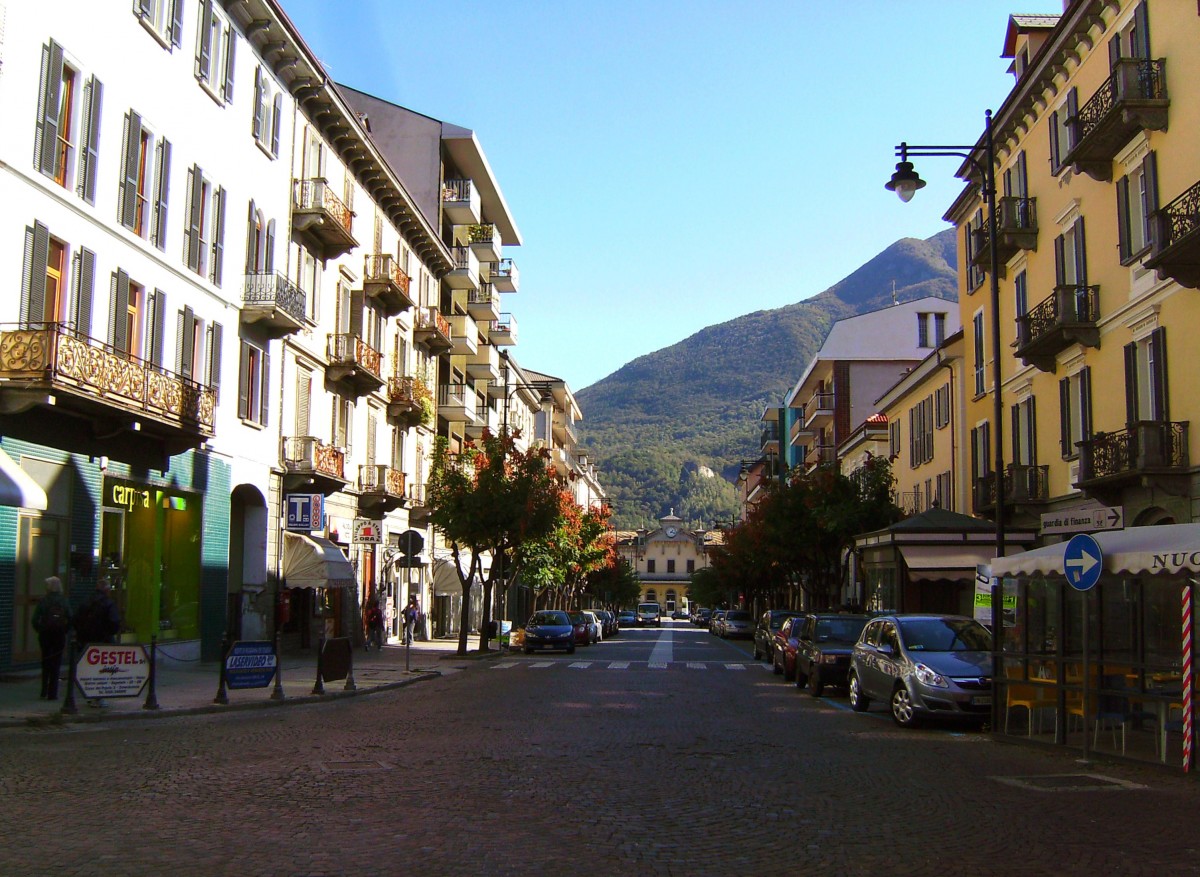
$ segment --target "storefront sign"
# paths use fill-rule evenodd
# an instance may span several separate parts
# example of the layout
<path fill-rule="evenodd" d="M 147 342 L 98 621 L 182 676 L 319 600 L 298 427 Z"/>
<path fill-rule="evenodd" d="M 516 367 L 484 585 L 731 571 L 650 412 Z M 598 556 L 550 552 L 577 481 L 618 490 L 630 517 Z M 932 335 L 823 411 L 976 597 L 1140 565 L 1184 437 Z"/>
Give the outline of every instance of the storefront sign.
<path fill-rule="evenodd" d="M 232 645 L 226 659 L 226 684 L 229 689 L 261 688 L 270 685 L 274 678 L 277 667 L 277 662 L 273 643 L 269 641 L 239 641 Z"/>
<path fill-rule="evenodd" d="M 380 544 L 382 540 L 382 521 L 363 518 L 355 518 L 353 525 L 353 542 L 357 544 Z"/>
<path fill-rule="evenodd" d="M 149 678 L 150 666 L 144 647 L 140 645 L 93 644 L 86 647 L 77 664 L 76 671 L 77 684 L 87 698 L 108 698 L 135 697 L 140 695 Z"/>
<path fill-rule="evenodd" d="M 323 523 L 324 510 L 323 506 L 324 498 L 323 494 L 287 494 L 285 498 L 286 512 L 286 529 L 309 531 L 320 528 Z"/>
<path fill-rule="evenodd" d="M 990 566 L 979 564 L 976 569 L 973 617 L 982 624 L 991 628 L 992 620 L 992 599 L 991 588 L 993 579 Z M 1010 579 L 1001 596 L 1001 610 L 1005 628 L 1015 627 L 1016 622 L 1017 598 L 1014 581 Z"/>

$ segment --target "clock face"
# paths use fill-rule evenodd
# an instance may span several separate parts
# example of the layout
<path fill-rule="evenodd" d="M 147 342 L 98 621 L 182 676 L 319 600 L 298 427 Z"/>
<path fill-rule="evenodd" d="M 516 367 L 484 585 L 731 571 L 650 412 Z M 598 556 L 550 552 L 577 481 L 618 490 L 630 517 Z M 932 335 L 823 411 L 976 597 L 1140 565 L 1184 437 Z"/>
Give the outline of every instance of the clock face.
<path fill-rule="evenodd" d="M 674 538 L 678 532 L 677 528 L 673 527 L 668 527 L 665 531 L 666 535 L 670 538 Z"/>

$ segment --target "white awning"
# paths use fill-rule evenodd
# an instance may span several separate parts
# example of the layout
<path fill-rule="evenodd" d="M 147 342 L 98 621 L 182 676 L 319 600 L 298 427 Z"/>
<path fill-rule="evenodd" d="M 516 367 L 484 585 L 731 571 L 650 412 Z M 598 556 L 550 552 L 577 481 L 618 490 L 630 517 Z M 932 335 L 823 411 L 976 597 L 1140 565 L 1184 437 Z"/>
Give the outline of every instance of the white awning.
<path fill-rule="evenodd" d="M 974 579 L 977 564 L 989 563 L 994 553 L 994 545 L 989 543 L 975 545 L 958 542 L 950 544 L 899 545 L 908 570 L 909 579 L 914 581 Z"/>
<path fill-rule="evenodd" d="M 1176 524 L 1133 528 L 1091 534 L 1102 550 L 1104 571 L 1113 574 L 1171 574 L 1200 572 L 1200 524 Z M 1064 575 L 1063 559 L 1066 541 L 1015 556 L 992 560 L 992 574 L 1002 576 Z"/>
<path fill-rule="evenodd" d="M 356 586 L 354 571 L 342 550 L 334 543 L 326 538 L 299 533 L 285 532 L 282 571 L 285 586 L 289 588 L 351 588 Z"/>
<path fill-rule="evenodd" d="M 13 506 L 45 511 L 48 507 L 48 499 L 44 491 L 25 470 L 0 447 L 0 505 Z"/>

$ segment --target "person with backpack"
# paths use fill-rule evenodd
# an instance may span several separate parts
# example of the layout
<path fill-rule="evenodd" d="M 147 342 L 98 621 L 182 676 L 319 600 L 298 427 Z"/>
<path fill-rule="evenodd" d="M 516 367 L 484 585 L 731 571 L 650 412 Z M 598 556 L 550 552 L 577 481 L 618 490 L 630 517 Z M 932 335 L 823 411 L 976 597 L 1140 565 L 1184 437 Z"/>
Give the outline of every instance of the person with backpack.
<path fill-rule="evenodd" d="M 420 617 L 420 607 L 416 596 L 412 595 L 409 599 L 409 604 L 404 608 L 403 617 L 405 624 L 405 645 L 411 645 L 413 641 L 415 629 Z"/>
<path fill-rule="evenodd" d="M 41 699 L 57 700 L 59 676 L 70 624 L 70 610 L 62 591 L 61 580 L 55 575 L 45 579 L 45 594 L 34 609 L 32 625 L 38 636 L 41 655 Z"/>
<path fill-rule="evenodd" d="M 364 618 L 366 630 L 365 648 L 368 652 L 373 644 L 378 652 L 382 649 L 384 635 L 383 614 L 376 596 L 372 594 L 368 599 L 364 613 Z"/>

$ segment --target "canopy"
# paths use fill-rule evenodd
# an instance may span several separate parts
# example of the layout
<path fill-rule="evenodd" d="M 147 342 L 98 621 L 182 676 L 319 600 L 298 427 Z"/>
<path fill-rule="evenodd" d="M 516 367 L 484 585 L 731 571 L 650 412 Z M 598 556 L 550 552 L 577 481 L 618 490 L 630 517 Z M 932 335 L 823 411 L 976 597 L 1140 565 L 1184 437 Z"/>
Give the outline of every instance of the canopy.
<path fill-rule="evenodd" d="M 0 447 L 0 505 L 20 507 L 43 511 L 48 509 L 48 499 L 44 491 L 25 470 Z"/>
<path fill-rule="evenodd" d="M 1102 550 L 1104 571 L 1113 574 L 1168 574 L 1200 572 L 1200 524 L 1176 524 L 1132 528 L 1091 534 Z M 1063 542 L 1014 556 L 993 559 L 992 575 L 1005 576 L 1063 575 L 1064 570 L 1063 558 L 1067 543 Z"/>
<path fill-rule="evenodd" d="M 994 554 L 995 547 L 993 543 L 977 545 L 959 543 L 943 544 L 898 545 L 912 581 L 955 580 L 974 577 L 977 564 L 989 563 Z"/>
<path fill-rule="evenodd" d="M 293 532 L 285 532 L 282 571 L 285 585 L 289 588 L 351 588 L 356 586 L 354 571 L 342 550 L 334 543 L 326 538 Z"/>

